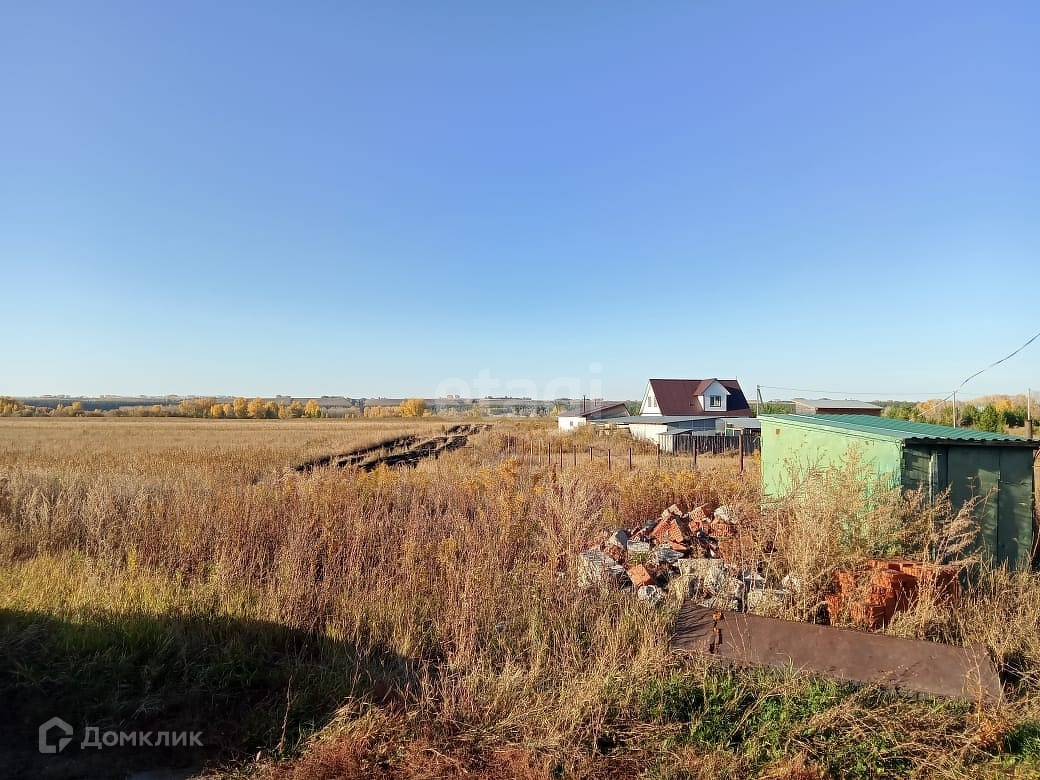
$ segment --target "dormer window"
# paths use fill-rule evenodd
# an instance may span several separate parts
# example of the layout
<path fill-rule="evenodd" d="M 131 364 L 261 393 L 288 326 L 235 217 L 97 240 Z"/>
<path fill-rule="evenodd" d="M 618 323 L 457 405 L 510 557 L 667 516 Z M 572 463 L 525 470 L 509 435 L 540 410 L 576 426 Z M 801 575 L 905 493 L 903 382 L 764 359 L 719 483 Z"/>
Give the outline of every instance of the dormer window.
<path fill-rule="evenodd" d="M 722 395 L 708 395 L 708 407 L 711 409 L 722 409 Z"/>

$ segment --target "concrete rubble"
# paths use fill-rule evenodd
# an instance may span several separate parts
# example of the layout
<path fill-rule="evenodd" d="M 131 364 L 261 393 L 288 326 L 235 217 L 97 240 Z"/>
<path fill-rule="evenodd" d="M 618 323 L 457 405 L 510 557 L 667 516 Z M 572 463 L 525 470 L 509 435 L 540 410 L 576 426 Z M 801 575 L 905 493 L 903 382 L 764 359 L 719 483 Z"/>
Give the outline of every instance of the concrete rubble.
<path fill-rule="evenodd" d="M 703 504 L 686 513 L 674 504 L 662 511 L 661 515 L 635 528 L 614 530 L 599 545 L 579 553 L 578 580 L 582 587 L 607 586 L 633 590 L 640 600 L 658 606 L 669 592 L 684 600 L 691 599 L 704 606 L 718 609 L 753 610 L 771 614 L 782 607 L 788 594 L 787 589 L 765 589 L 766 581 L 757 570 L 740 566 L 738 562 L 753 557 L 739 554 L 754 546 L 753 540 L 741 532 L 738 512 L 734 507 L 720 506 L 708 515 Z"/>
<path fill-rule="evenodd" d="M 770 549 L 754 539 L 754 518 L 743 518 L 736 507 L 722 505 L 709 514 L 703 504 L 685 513 L 673 503 L 658 516 L 636 527 L 611 531 L 599 545 L 579 553 L 578 580 L 581 587 L 606 586 L 632 591 L 643 602 L 659 606 L 668 594 L 709 609 L 731 610 L 775 617 L 780 617 L 802 587 L 798 578 L 788 575 L 772 587 L 763 574 L 763 563 Z M 826 613 L 820 612 L 819 622 L 839 623 L 873 631 L 886 628 L 896 613 L 911 609 L 921 595 L 939 604 L 955 603 L 960 594 L 957 568 L 901 559 L 870 560 L 860 571 L 836 571 L 832 592 L 825 594 Z"/>

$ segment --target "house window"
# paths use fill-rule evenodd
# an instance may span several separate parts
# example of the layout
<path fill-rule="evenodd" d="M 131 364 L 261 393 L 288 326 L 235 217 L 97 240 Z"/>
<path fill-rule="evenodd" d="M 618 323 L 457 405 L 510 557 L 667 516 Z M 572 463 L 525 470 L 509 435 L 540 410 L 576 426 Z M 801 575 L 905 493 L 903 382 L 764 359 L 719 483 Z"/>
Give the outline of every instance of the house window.
<path fill-rule="evenodd" d="M 722 408 L 722 395 L 709 395 L 709 408 Z"/>
<path fill-rule="evenodd" d="M 648 406 L 651 407 L 655 407 L 656 405 L 654 394 L 652 392 L 648 394 Z"/>

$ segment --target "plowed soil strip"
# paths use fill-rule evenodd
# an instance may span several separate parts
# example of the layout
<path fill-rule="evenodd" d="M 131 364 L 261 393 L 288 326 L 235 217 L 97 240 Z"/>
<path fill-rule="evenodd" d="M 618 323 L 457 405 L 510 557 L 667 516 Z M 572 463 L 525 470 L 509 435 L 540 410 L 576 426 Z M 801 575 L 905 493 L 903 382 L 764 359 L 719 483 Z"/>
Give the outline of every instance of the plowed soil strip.
<path fill-rule="evenodd" d="M 308 472 L 316 468 L 330 467 L 341 468 L 356 467 L 368 472 L 383 464 L 388 466 L 413 465 L 426 458 L 437 457 L 442 453 L 467 445 L 468 437 L 491 427 L 485 424 L 458 424 L 448 429 L 444 435 L 424 438 L 414 434 L 405 435 L 373 445 L 337 455 L 324 456 L 307 462 L 296 467 L 297 472 Z"/>

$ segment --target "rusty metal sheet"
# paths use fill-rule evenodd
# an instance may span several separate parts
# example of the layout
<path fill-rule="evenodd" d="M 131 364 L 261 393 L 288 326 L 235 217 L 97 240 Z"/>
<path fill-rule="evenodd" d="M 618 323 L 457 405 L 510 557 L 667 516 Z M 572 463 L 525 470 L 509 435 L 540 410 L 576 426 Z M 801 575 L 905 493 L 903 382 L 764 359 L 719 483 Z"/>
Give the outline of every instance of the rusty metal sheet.
<path fill-rule="evenodd" d="M 721 620 L 713 620 L 713 611 L 688 601 L 680 612 L 671 643 L 672 649 L 708 653 L 737 662 L 757 666 L 787 668 L 840 679 L 880 684 L 884 687 L 995 704 L 1003 699 L 1002 687 L 997 672 L 982 646 L 968 648 L 772 618 L 723 610 Z"/>

